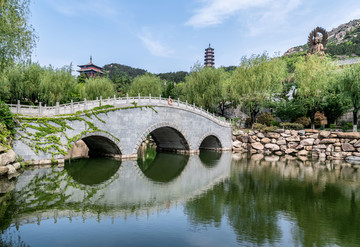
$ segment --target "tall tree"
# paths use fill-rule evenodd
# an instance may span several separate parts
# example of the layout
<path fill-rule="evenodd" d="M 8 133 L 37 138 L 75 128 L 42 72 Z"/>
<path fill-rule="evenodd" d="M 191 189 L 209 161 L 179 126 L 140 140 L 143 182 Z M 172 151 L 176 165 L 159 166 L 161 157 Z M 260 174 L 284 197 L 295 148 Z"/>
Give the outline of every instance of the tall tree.
<path fill-rule="evenodd" d="M 314 129 L 315 127 L 315 113 L 320 110 L 321 110 L 324 99 L 328 92 L 329 83 L 332 79 L 336 72 L 334 65 L 328 58 L 314 55 L 302 59 L 297 62 L 295 66 L 294 79 L 298 86 L 296 90 L 296 95 L 306 108 L 308 113 L 311 120 L 311 128 Z"/>
<path fill-rule="evenodd" d="M 147 74 L 139 76 L 136 77 L 132 83 L 130 87 L 129 94 L 132 96 L 137 96 L 140 92 L 140 95 L 144 96 L 148 96 L 150 94 L 155 97 L 158 97 L 162 93 L 164 85 L 163 81 L 157 76 L 147 73 Z"/>
<path fill-rule="evenodd" d="M 340 81 L 340 85 L 342 85 L 341 89 L 345 95 L 347 95 L 350 99 L 352 103 L 353 111 L 353 131 L 357 131 L 358 115 L 358 114 L 360 107 L 360 64 L 356 64 L 349 67 L 346 67 L 343 72 Z"/>
<path fill-rule="evenodd" d="M 254 55 L 249 58 L 243 57 L 240 66 L 233 72 L 232 77 L 231 85 L 233 97 L 235 99 L 235 103 L 240 103 L 247 108 L 251 119 L 251 123 L 255 123 L 256 116 L 260 110 L 275 94 L 281 92 L 282 84 L 286 76 L 286 63 L 282 60 L 278 58 L 270 59 L 268 55 L 265 53 L 261 55 Z"/>
<path fill-rule="evenodd" d="M 0 0 L 0 72 L 17 62 L 24 60 L 30 56 L 32 49 L 35 45 L 36 36 L 35 36 L 33 27 L 27 23 L 27 19 L 29 12 L 29 6 L 30 0 Z"/>
<path fill-rule="evenodd" d="M 227 78 L 227 72 L 222 68 L 217 69 L 208 67 L 204 67 L 199 64 L 195 64 L 191 71 L 190 75 L 186 77 L 184 85 L 184 94 L 186 95 L 186 99 L 191 103 L 195 103 L 197 105 L 202 106 L 207 109 L 211 109 L 215 106 L 216 108 L 221 105 L 225 103 L 228 99 L 226 97 L 226 91 L 224 88 L 225 82 Z"/>

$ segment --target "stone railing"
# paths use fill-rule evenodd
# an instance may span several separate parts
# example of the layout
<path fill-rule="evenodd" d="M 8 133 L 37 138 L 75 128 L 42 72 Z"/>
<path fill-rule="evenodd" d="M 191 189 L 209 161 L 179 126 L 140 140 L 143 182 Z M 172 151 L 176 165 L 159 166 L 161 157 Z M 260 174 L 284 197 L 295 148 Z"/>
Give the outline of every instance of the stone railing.
<path fill-rule="evenodd" d="M 213 121 L 221 125 L 229 127 L 231 126 L 231 122 L 206 111 L 200 107 L 198 107 L 194 104 L 188 104 L 188 102 L 181 102 L 179 99 L 175 100 L 172 99 L 170 104 L 170 98 L 154 97 L 150 95 L 144 97 L 139 95 L 136 97 L 117 97 L 102 99 L 102 97 L 89 101 L 84 98 L 84 101 L 76 102 L 71 101 L 71 103 L 61 105 L 57 101 L 55 106 L 48 106 L 44 105 L 40 102 L 38 106 L 21 105 L 19 100 L 17 104 L 8 104 L 12 113 L 28 116 L 40 116 L 49 117 L 59 115 L 73 114 L 79 111 L 90 110 L 96 107 L 107 105 L 112 105 L 115 107 L 120 108 L 132 106 L 135 104 L 138 106 L 165 106 L 189 111 Z"/>

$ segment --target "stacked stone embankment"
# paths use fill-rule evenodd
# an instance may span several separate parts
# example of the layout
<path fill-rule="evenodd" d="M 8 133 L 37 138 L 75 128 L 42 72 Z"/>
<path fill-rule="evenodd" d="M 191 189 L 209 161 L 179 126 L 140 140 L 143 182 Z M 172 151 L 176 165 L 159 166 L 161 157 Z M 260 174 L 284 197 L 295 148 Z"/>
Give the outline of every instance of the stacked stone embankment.
<path fill-rule="evenodd" d="M 18 162 L 18 158 L 16 154 L 12 149 L 8 150 L 5 148 L 0 148 L 0 176 L 6 174 L 10 175 L 15 174 L 16 174 L 16 170 L 20 169 L 21 168 L 21 164 Z"/>
<path fill-rule="evenodd" d="M 256 130 L 252 130 L 248 131 L 244 130 L 233 130 L 233 151 L 238 152 L 248 152 L 252 154 L 259 154 L 259 153 L 267 155 L 273 154 L 281 156 L 282 155 L 289 155 L 303 157 L 309 157 L 333 160 L 339 160 L 343 159 L 352 160 L 360 160 L 360 133 L 356 132 L 350 132 L 322 131 L 309 129 L 303 130 L 287 130 L 279 129 L 272 132 L 263 132 Z"/>

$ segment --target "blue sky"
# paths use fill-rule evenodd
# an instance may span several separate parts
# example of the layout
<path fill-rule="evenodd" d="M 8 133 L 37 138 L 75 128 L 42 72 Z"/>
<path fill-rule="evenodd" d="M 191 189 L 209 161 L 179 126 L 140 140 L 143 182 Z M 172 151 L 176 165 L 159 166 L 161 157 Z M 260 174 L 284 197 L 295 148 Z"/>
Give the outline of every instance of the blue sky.
<path fill-rule="evenodd" d="M 182 70 L 187 71 L 198 61 L 203 63 L 204 51 L 210 43 L 215 50 L 215 66 L 239 65 L 241 57 L 266 51 L 271 55 L 277 52 L 283 53 L 289 48 L 306 43 L 308 34 L 317 26 L 321 26 L 329 30 L 351 20 L 360 18 L 360 0 L 336 1 L 320 0 L 180 0 L 62 0 L 32 0 L 30 5 L 31 15 L 29 19 L 39 38 L 31 60 L 46 66 L 50 64 L 57 68 L 72 63 L 76 65 L 88 63 L 91 54 L 94 63 L 100 66 L 111 63 L 118 63 L 144 69 L 152 73 L 173 72 Z"/>

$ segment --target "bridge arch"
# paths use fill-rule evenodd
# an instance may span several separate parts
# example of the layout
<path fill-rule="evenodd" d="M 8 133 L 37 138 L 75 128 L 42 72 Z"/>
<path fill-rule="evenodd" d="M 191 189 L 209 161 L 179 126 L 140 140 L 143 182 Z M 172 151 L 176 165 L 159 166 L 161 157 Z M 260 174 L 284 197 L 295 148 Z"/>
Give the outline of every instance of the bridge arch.
<path fill-rule="evenodd" d="M 95 132 L 92 132 L 81 135 L 80 137 L 71 143 L 73 146 L 76 141 L 83 140 L 89 149 L 89 156 L 112 156 L 121 155 L 123 149 L 120 144 L 119 140 L 117 139 L 113 136 L 107 133 L 99 131 Z"/>
<path fill-rule="evenodd" d="M 139 147 L 149 134 L 151 134 L 155 142 L 156 142 L 157 148 L 164 150 L 192 150 L 192 146 L 190 141 L 183 129 L 182 129 L 174 123 L 170 122 L 160 122 L 153 125 L 146 129 L 143 133 L 138 139 L 133 150 L 133 154 L 137 153 Z"/>
<path fill-rule="evenodd" d="M 222 139 L 215 133 L 213 132 L 209 132 L 204 135 L 200 139 L 197 146 L 200 151 L 200 149 L 211 150 L 220 150 L 224 147 L 223 146 L 220 140 Z"/>

